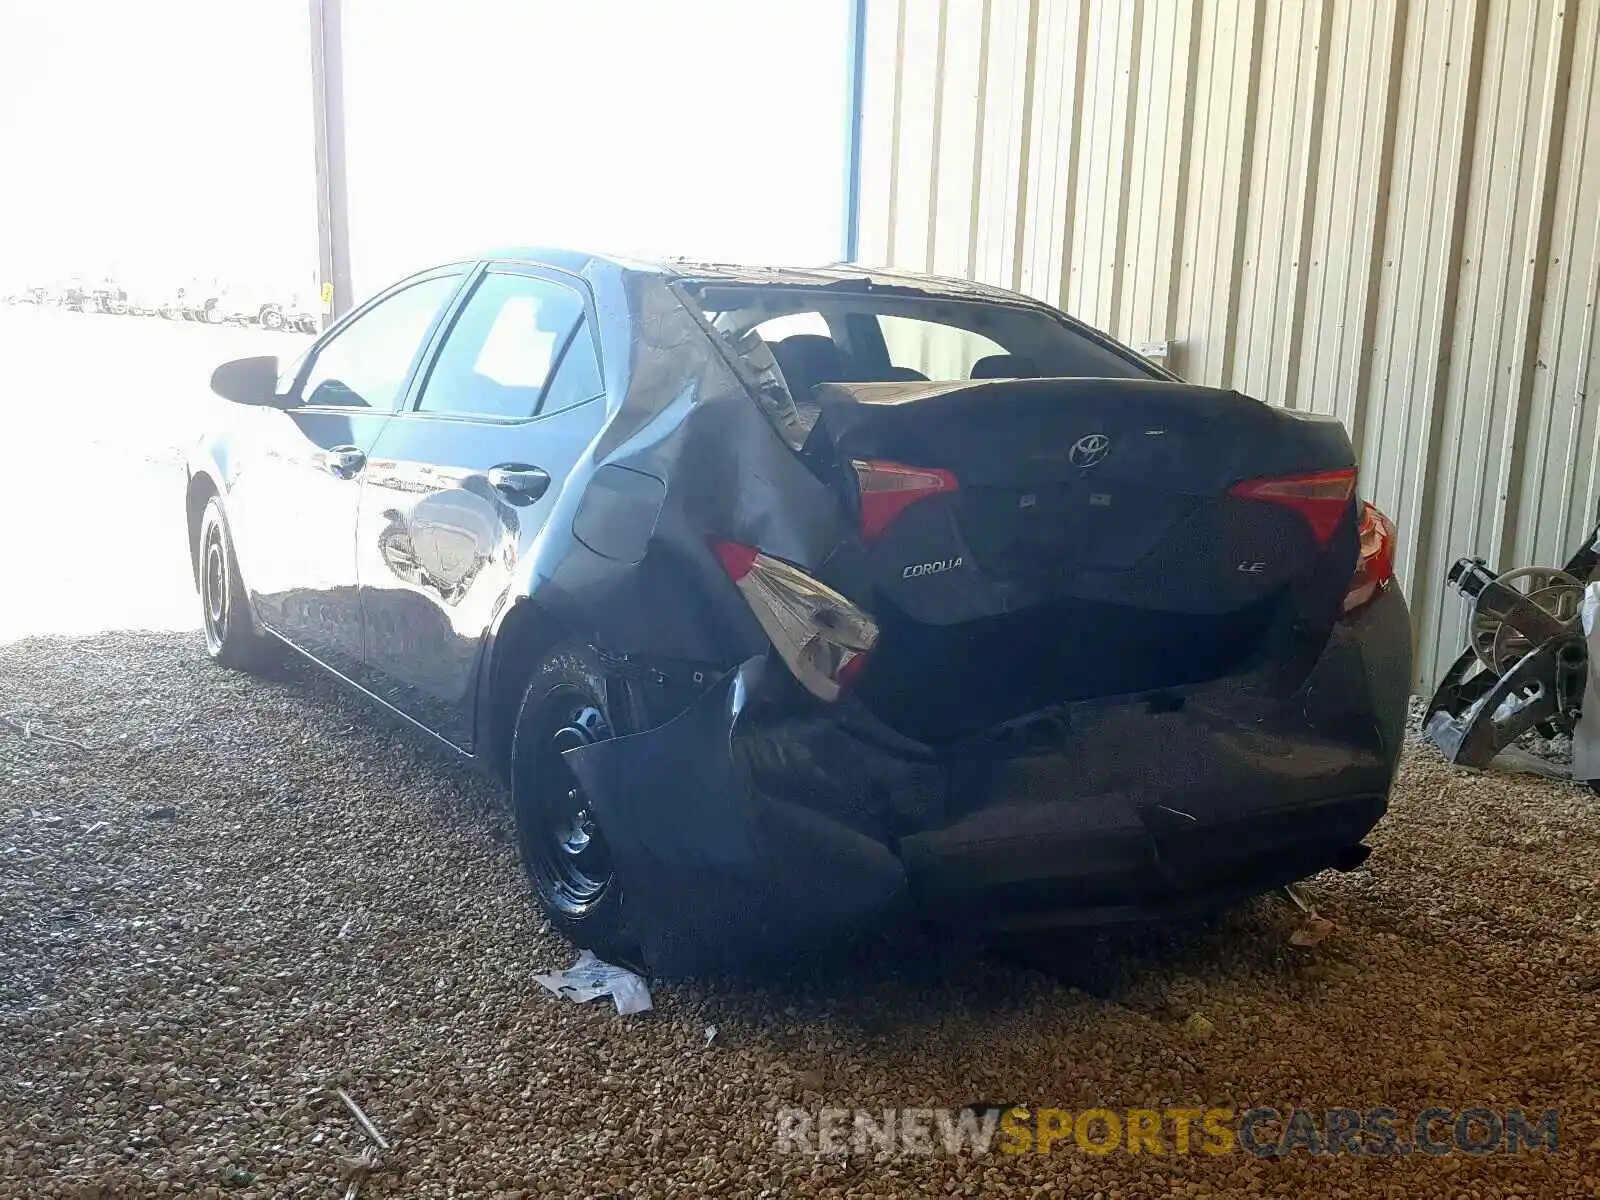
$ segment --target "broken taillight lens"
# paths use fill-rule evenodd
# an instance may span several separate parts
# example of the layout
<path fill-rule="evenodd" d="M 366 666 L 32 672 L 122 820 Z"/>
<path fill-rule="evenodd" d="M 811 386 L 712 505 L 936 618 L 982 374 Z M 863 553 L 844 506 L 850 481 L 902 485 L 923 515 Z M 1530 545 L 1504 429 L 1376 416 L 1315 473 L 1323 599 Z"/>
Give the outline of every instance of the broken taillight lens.
<path fill-rule="evenodd" d="M 956 490 L 959 484 L 952 473 L 943 469 L 914 467 L 885 461 L 852 460 L 852 465 L 857 475 L 861 506 L 861 532 L 866 541 L 874 540 L 909 506 L 930 496 Z"/>
<path fill-rule="evenodd" d="M 1243 499 L 1272 503 L 1295 510 L 1305 519 L 1319 548 L 1326 546 L 1346 513 L 1356 485 L 1356 472 L 1354 468 L 1340 470 L 1264 478 L 1244 481 L 1230 488 L 1229 495 Z"/>
<path fill-rule="evenodd" d="M 791 565 L 735 542 L 717 541 L 711 546 L 724 570 L 733 579 L 766 634 L 798 681 L 821 700 L 834 701 L 861 669 L 880 632 L 871 617 L 840 594 Z"/>
<path fill-rule="evenodd" d="M 1349 613 L 1374 599 L 1394 578 L 1397 532 L 1393 521 L 1371 504 L 1363 501 L 1361 505 L 1359 554 L 1357 567 L 1343 604 L 1344 613 Z"/>

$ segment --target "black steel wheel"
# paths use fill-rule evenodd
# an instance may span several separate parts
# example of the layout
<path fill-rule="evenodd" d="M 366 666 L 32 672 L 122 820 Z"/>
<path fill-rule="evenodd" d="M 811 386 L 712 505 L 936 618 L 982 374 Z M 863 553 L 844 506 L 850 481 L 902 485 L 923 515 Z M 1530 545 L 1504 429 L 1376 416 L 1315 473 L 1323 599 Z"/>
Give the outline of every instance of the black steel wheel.
<path fill-rule="evenodd" d="M 624 683 L 609 684 L 591 647 L 567 645 L 552 651 L 541 661 L 523 695 L 514 733 L 510 775 L 522 862 L 536 900 L 555 928 L 578 946 L 620 957 L 629 953 L 622 935 L 623 888 L 598 813 L 564 756 L 567 751 L 601 742 L 627 730 L 633 708 Z"/>
<path fill-rule="evenodd" d="M 270 652 L 266 637 L 257 631 L 252 620 L 229 529 L 218 497 L 211 497 L 203 516 L 194 549 L 197 588 L 201 604 L 202 626 L 209 656 L 221 665 L 241 669 L 251 669 L 263 664 Z"/>

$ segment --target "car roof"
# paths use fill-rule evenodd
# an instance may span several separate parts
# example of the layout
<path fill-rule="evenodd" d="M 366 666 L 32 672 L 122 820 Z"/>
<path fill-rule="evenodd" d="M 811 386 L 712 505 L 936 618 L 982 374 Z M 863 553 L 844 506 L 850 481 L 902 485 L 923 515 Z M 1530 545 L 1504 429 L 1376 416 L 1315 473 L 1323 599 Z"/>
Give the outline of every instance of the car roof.
<path fill-rule="evenodd" d="M 488 261 L 517 262 L 547 266 L 577 274 L 606 269 L 659 275 L 666 279 L 774 286 L 905 289 L 954 298 L 979 299 L 1036 305 L 1041 302 L 1012 291 L 963 279 L 845 263 L 805 268 L 704 262 L 685 259 L 644 259 L 551 247 L 511 247 L 492 250 L 480 257 Z"/>

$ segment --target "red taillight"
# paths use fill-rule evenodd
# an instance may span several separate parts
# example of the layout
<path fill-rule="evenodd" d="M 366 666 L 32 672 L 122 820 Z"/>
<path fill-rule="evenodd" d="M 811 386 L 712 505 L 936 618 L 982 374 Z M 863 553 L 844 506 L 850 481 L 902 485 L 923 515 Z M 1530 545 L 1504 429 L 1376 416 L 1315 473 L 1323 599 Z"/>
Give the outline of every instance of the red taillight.
<path fill-rule="evenodd" d="M 759 556 L 759 552 L 753 548 L 729 541 L 713 541 L 712 548 L 725 572 L 736 582 L 742 580 L 751 570 Z"/>
<path fill-rule="evenodd" d="M 890 462 L 855 460 L 852 465 L 857 475 L 861 502 L 861 531 L 865 540 L 874 540 L 909 506 L 932 495 L 957 490 L 958 484 L 953 474 L 944 469 L 912 467 Z"/>
<path fill-rule="evenodd" d="M 1371 601 L 1393 580 L 1397 537 L 1396 526 L 1386 515 L 1369 503 L 1361 502 L 1360 549 L 1357 567 L 1344 601 L 1344 611 L 1348 613 Z"/>
<path fill-rule="evenodd" d="M 1229 495 L 1239 498 L 1277 504 L 1295 510 L 1305 519 L 1319 548 L 1326 546 L 1347 511 L 1356 483 L 1356 470 L 1350 469 L 1248 480 L 1230 487 Z"/>
<path fill-rule="evenodd" d="M 871 616 L 851 603 L 848 599 L 792 565 L 739 543 L 717 540 L 710 545 L 720 564 L 737 586 L 765 633 L 798 681 L 820 699 L 832 701 L 857 677 L 878 637 L 878 629 Z"/>

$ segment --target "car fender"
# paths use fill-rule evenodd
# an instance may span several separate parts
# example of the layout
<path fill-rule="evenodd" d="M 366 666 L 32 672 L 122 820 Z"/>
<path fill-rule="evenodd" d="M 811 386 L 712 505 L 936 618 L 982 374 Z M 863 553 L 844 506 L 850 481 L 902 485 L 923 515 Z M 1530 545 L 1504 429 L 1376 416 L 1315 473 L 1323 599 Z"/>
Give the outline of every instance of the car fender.
<path fill-rule="evenodd" d="M 488 730 L 494 747 L 511 691 L 531 670 L 543 651 L 560 640 L 576 637 L 655 682 L 677 668 L 688 674 L 691 684 L 651 710 L 651 722 L 668 719 L 695 695 L 695 688 L 770 647 L 766 636 L 711 550 L 710 539 L 723 538 L 751 545 L 814 573 L 835 562 L 853 542 L 853 521 L 835 493 L 813 475 L 762 415 L 733 371 L 707 344 L 699 326 L 667 335 L 656 322 L 658 336 L 691 338 L 688 371 L 639 370 L 652 356 L 643 352 L 591 448 L 561 485 L 548 517 L 523 552 L 511 587 L 484 643 L 485 669 L 480 672 L 477 728 Z M 627 389 L 636 382 L 647 392 L 664 378 L 678 384 L 669 400 Z M 619 423 L 632 431 L 619 438 Z"/>

